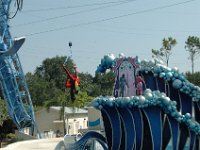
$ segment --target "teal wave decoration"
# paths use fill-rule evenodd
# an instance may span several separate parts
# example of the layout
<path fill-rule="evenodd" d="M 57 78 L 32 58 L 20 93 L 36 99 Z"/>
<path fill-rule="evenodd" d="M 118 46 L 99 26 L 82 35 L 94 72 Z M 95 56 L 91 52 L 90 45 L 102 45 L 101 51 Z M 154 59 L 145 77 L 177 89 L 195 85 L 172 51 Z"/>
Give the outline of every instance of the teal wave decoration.
<path fill-rule="evenodd" d="M 89 127 L 92 127 L 100 125 L 100 118 L 96 119 L 98 120 L 93 121 L 89 121 Z"/>

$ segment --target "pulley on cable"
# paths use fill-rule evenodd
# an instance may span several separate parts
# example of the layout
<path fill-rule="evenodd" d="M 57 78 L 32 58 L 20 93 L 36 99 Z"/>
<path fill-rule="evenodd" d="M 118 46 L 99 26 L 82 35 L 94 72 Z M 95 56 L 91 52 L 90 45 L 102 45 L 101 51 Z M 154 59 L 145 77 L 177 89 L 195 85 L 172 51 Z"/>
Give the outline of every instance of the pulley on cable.
<path fill-rule="evenodd" d="M 71 48 L 72 46 L 72 42 L 69 42 L 70 52 L 70 56 L 66 58 L 63 64 L 63 68 L 67 75 L 67 78 L 65 82 L 65 89 L 68 88 L 70 88 L 70 98 L 72 102 L 74 102 L 76 98 L 76 95 L 78 95 L 80 84 L 80 78 L 79 80 L 77 68 L 75 65 L 73 67 L 74 73 L 70 73 L 69 68 L 66 67 L 67 62 L 69 58 L 72 58 L 72 52 Z"/>

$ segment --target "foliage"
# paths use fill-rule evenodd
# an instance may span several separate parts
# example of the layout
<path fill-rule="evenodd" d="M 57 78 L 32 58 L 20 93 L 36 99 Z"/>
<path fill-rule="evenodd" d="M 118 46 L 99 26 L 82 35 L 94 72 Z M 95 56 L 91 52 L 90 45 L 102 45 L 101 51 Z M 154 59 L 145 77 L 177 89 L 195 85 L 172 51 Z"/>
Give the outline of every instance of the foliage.
<path fill-rule="evenodd" d="M 1 148 L 1 144 L 3 140 L 9 137 L 9 135 L 12 135 L 9 133 L 14 133 L 14 131 L 16 128 L 12 121 L 13 120 L 8 119 L 4 121 L 2 126 L 0 126 L 0 146 Z M 14 136 L 12 140 L 16 139 L 14 138 Z"/>
<path fill-rule="evenodd" d="M 195 85 L 200 87 L 200 72 L 190 73 L 191 72 L 186 72 L 185 77 L 186 75 L 187 80 L 188 80 Z"/>
<path fill-rule="evenodd" d="M 191 61 L 192 69 L 192 73 L 194 73 L 194 61 L 197 57 L 198 55 L 199 57 L 200 51 L 200 39 L 198 37 L 194 36 L 189 36 L 186 42 L 184 43 L 186 44 L 185 47 L 186 51 L 190 52 L 189 53 L 189 57 L 188 57 Z"/>
<path fill-rule="evenodd" d="M 95 87 L 100 89 L 94 89 L 96 95 L 94 96 L 101 96 L 99 95 L 105 96 L 112 95 L 114 82 L 115 78 L 115 76 L 113 72 L 111 70 L 110 72 L 103 74 L 96 74 L 94 78 L 94 83 L 95 83 L 98 85 Z"/>
<path fill-rule="evenodd" d="M 9 118 L 8 112 L 7 109 L 5 102 L 5 101 L 0 98 L 0 149 L 1 147 L 2 142 L 5 138 L 9 138 L 7 137 L 9 133 L 13 132 L 12 129 L 14 129 L 14 125 L 12 121 Z"/>
<path fill-rule="evenodd" d="M 54 81 L 56 87 L 60 89 L 64 89 L 62 88 L 64 87 L 63 82 L 66 77 L 65 72 L 63 70 L 62 65 L 65 59 L 65 57 L 61 56 L 63 57 L 55 56 L 57 57 L 49 58 L 45 59 L 42 64 L 42 65 L 36 68 L 36 74 L 40 77 L 42 77 L 45 81 L 50 82 Z M 73 60 L 72 59 L 68 59 L 66 66 L 71 72 L 72 70 L 72 66 L 74 66 Z"/>
<path fill-rule="evenodd" d="M 56 84 L 54 80 L 49 81 L 49 82 L 45 80 L 45 79 L 41 77 L 37 74 L 35 74 L 27 73 L 26 76 L 27 84 L 29 85 L 29 89 L 32 97 L 32 101 L 34 105 L 39 106 L 45 105 L 44 104 L 44 102 L 48 100 L 58 96 L 60 92 L 60 90 L 56 87 L 55 83 Z"/>
<path fill-rule="evenodd" d="M 48 89 L 49 83 L 45 80 L 36 74 L 27 73 L 26 76 L 27 83 L 29 87 L 29 90 L 31 94 L 32 98 L 32 103 L 37 106 L 39 106 L 43 105 L 44 101 L 48 99 L 48 93 L 49 95 Z"/>
<path fill-rule="evenodd" d="M 176 39 L 171 38 L 173 37 L 167 37 L 169 38 L 164 38 L 162 41 L 162 48 L 161 46 L 160 50 L 152 49 L 152 55 L 153 53 L 152 57 L 160 59 L 165 62 L 168 67 L 169 61 L 169 59 L 172 53 L 171 51 L 172 49 L 177 43 Z"/>
<path fill-rule="evenodd" d="M 69 95 L 68 95 L 63 92 L 61 93 L 60 93 L 58 97 L 55 97 L 49 100 L 45 101 L 44 105 L 47 109 L 48 111 L 50 107 L 53 106 L 64 106 L 62 105 L 66 106 L 70 104 L 69 101 Z"/>
<path fill-rule="evenodd" d="M 47 108 L 48 111 L 51 106 L 61 106 L 62 108 L 60 112 L 60 118 L 64 120 L 64 107 L 68 106 L 69 107 L 79 107 L 77 108 L 83 107 L 89 104 L 96 96 L 105 95 L 112 95 L 112 91 L 114 80 L 114 72 L 109 72 L 105 74 L 96 74 L 94 78 L 88 73 L 78 73 L 80 80 L 80 90 L 73 103 L 70 99 L 70 88 L 64 88 L 67 77 L 65 72 L 62 67 L 65 57 L 63 56 L 55 56 L 57 57 L 49 58 L 45 59 L 40 66 L 36 68 L 35 74 L 29 73 L 26 74 L 26 78 L 32 99 L 33 105 L 37 108 L 42 106 Z M 74 69 L 72 69 L 74 65 L 73 60 L 69 58 L 67 61 L 66 66 L 72 74 Z M 65 133 L 65 124 L 63 124 L 64 130 Z"/>
<path fill-rule="evenodd" d="M 90 96 L 85 92 L 79 91 L 78 96 L 77 94 L 76 99 L 73 103 L 70 99 L 69 91 L 67 89 L 66 93 L 61 93 L 56 99 L 52 99 L 45 102 L 45 106 L 47 109 L 47 110 L 52 106 L 63 106 L 74 107 L 78 107 L 78 108 L 86 106 L 90 101 L 94 99 L 95 98 Z M 62 113 L 61 116 L 63 115 Z"/>
<path fill-rule="evenodd" d="M 8 133 L 6 136 L 6 138 L 11 139 L 15 139 L 16 137 L 16 135 L 12 133 Z"/>
<path fill-rule="evenodd" d="M 72 104 L 73 107 L 84 107 L 90 103 L 94 98 L 94 97 L 88 95 L 87 92 L 83 92 L 81 90 L 76 98 L 75 102 L 73 103 Z"/>
<path fill-rule="evenodd" d="M 74 104 L 71 104 L 69 99 L 69 89 L 65 90 L 64 91 L 65 80 L 67 77 L 64 70 L 63 71 L 62 65 L 65 59 L 66 58 L 62 56 L 60 57 L 57 56 L 53 58 L 48 58 L 43 61 L 42 65 L 36 68 L 36 70 L 34 74 L 30 73 L 27 73 L 26 76 L 27 84 L 28 84 L 32 100 L 34 106 L 44 106 L 47 108 L 54 105 L 55 106 L 70 106 L 83 107 L 89 103 L 93 97 L 94 97 L 102 95 L 112 95 L 112 91 L 114 80 L 114 74 L 113 72 L 109 72 L 104 74 L 96 74 L 94 78 L 92 75 L 88 73 L 78 73 L 78 75 L 80 79 L 80 91 L 78 95 Z M 74 71 L 73 70 L 72 67 L 76 64 L 74 64 L 72 59 L 68 59 L 66 65 L 70 72 Z"/>
<path fill-rule="evenodd" d="M 93 89 L 93 84 L 92 86 L 93 80 L 92 74 L 91 76 L 89 73 L 79 73 L 78 75 L 80 79 L 80 90 L 83 91 L 84 91 L 90 94 L 91 93 Z"/>
<path fill-rule="evenodd" d="M 9 118 L 8 114 L 4 100 L 3 101 L 0 97 L 0 126 L 2 126 L 4 121 L 8 119 Z"/>

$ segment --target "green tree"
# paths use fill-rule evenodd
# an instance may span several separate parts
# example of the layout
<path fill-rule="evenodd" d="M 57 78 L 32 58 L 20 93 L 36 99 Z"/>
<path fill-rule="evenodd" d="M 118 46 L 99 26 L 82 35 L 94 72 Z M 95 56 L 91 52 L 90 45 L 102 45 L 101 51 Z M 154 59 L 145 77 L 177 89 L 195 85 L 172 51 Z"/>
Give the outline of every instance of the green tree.
<path fill-rule="evenodd" d="M 49 84 L 47 81 L 40 77 L 36 74 L 27 73 L 26 76 L 27 83 L 29 87 L 30 95 L 31 93 L 32 101 L 33 105 L 38 106 L 42 106 L 44 103 L 48 98 L 48 96 L 49 92 L 47 92 Z"/>
<path fill-rule="evenodd" d="M 81 91 L 86 91 L 87 93 L 91 93 L 92 87 L 93 89 L 92 83 L 93 85 L 93 78 L 91 74 L 87 73 L 79 73 L 78 75 L 80 79 L 80 87 Z"/>
<path fill-rule="evenodd" d="M 197 57 L 198 55 L 199 57 L 200 51 L 200 39 L 198 37 L 194 36 L 190 36 L 186 39 L 188 40 L 184 43 L 186 44 L 185 47 L 186 51 L 190 52 L 189 53 L 189 57 L 187 57 L 191 60 L 192 70 L 192 75 L 194 72 L 194 61 Z"/>
<path fill-rule="evenodd" d="M 167 37 L 169 38 L 164 38 L 162 41 L 162 48 L 161 46 L 160 50 L 152 49 L 152 57 L 155 58 L 161 59 L 161 60 L 165 62 L 168 67 L 169 63 L 169 59 L 172 53 L 172 49 L 177 43 L 176 39 L 175 39 L 171 37 Z"/>
<path fill-rule="evenodd" d="M 12 133 L 13 132 L 12 129 L 14 129 L 14 125 L 12 121 L 9 119 L 8 110 L 7 110 L 5 102 L 0 97 L 0 147 L 1 149 L 2 142 L 6 137 L 8 133 Z"/>
<path fill-rule="evenodd" d="M 62 66 L 64 62 L 65 58 L 64 56 L 58 57 L 60 56 L 55 56 L 57 57 L 49 58 L 45 59 L 42 63 L 42 65 L 36 68 L 36 74 L 44 79 L 48 82 L 54 81 L 56 87 L 60 89 L 63 89 L 64 85 L 63 82 L 66 77 L 65 73 L 62 67 Z M 66 66 L 70 71 L 71 72 L 73 71 L 72 67 L 76 64 L 73 63 L 73 60 L 69 58 L 67 61 Z"/>
<path fill-rule="evenodd" d="M 87 73 L 79 73 L 80 81 L 80 90 L 83 92 L 87 92 L 88 95 L 94 97 L 99 96 L 101 91 L 100 89 L 100 85 L 101 86 L 99 81 L 95 80 L 95 78 L 91 75 Z M 95 82 L 96 81 L 98 82 Z"/>
<path fill-rule="evenodd" d="M 200 87 L 200 72 L 190 73 L 192 72 L 186 72 L 185 77 L 186 75 L 187 80 L 194 84 L 195 85 Z"/>
<path fill-rule="evenodd" d="M 45 78 L 41 77 L 37 74 L 35 74 L 27 73 L 26 75 L 27 85 L 28 83 L 30 93 L 32 98 L 32 102 L 34 106 L 43 106 L 45 101 L 49 100 L 55 97 L 58 97 L 61 89 L 58 89 L 54 80 L 48 81 L 45 80 Z"/>
<path fill-rule="evenodd" d="M 8 112 L 6 108 L 6 103 L 5 105 L 4 99 L 3 101 L 0 97 L 0 126 L 2 126 L 4 121 L 8 119 L 9 117 Z"/>
<path fill-rule="evenodd" d="M 50 58 L 44 60 L 42 64 L 38 67 L 36 69 L 35 74 L 29 73 L 26 74 L 26 78 L 29 88 L 33 103 L 34 106 L 43 106 L 46 101 L 52 101 L 56 100 L 59 96 L 65 92 L 64 90 L 65 82 L 67 76 L 65 72 L 62 67 L 62 65 L 65 59 L 65 57 L 60 57 L 56 56 L 56 57 L 50 59 Z M 76 105 L 79 106 L 83 106 L 83 104 L 87 103 L 88 102 L 86 101 L 91 99 L 87 97 L 87 96 L 96 97 L 102 95 L 106 96 L 107 95 L 112 95 L 113 90 L 114 78 L 115 78 L 114 73 L 111 71 L 104 74 L 96 74 L 94 78 L 93 76 L 88 73 L 78 73 L 78 75 L 80 79 L 80 89 L 82 97 L 86 96 L 87 98 L 85 100 L 86 102 L 82 102 L 84 100 L 76 101 L 81 103 Z M 74 64 L 72 59 L 68 59 L 66 66 L 69 70 L 69 71 L 73 73 L 73 69 Z"/>
<path fill-rule="evenodd" d="M 100 93 L 95 93 L 99 95 L 95 95 L 98 96 L 102 95 L 103 96 L 112 95 L 114 82 L 115 78 L 115 74 L 111 71 L 108 72 L 103 74 L 96 74 L 93 81 L 95 82 L 92 82 L 96 84 L 99 85 L 95 87 L 100 89 L 98 90 L 99 89 L 95 89 L 93 90 Z"/>
<path fill-rule="evenodd" d="M 62 67 L 65 58 L 64 56 L 58 57 L 60 56 L 55 56 L 57 57 L 49 58 L 45 59 L 40 66 L 36 68 L 36 70 L 34 74 L 28 73 L 26 75 L 27 84 L 28 84 L 32 100 L 34 106 L 43 106 L 45 101 L 46 101 L 57 98 L 61 92 L 60 91 L 64 92 L 65 80 L 67 77 Z M 73 60 L 69 58 L 67 61 L 66 65 L 67 69 L 68 67 L 71 73 L 73 71 L 72 66 L 74 66 Z"/>
<path fill-rule="evenodd" d="M 8 119 L 6 121 L 5 119 L 3 123 L 0 127 L 0 149 L 2 144 L 2 143 L 4 139 L 8 138 L 12 138 L 8 135 L 13 135 L 13 134 L 15 131 L 17 129 L 12 120 Z M 15 136 L 12 136 L 13 139 L 14 137 L 13 141 L 15 138 Z"/>
<path fill-rule="evenodd" d="M 70 105 L 73 107 L 75 107 L 82 108 L 88 105 L 94 98 L 94 97 L 88 95 L 87 92 L 84 92 L 80 91 L 76 98 L 75 102 Z"/>

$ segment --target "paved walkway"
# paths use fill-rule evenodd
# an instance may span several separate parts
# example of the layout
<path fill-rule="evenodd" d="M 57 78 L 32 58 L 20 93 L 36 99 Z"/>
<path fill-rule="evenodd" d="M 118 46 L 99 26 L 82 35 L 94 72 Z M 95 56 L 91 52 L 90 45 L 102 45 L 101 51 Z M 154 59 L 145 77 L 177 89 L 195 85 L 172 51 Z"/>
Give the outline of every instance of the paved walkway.
<path fill-rule="evenodd" d="M 6 147 L 5 147 L 0 150 L 64 150 L 64 147 L 63 138 L 53 138 L 49 139 L 38 139 L 34 140 L 22 141 L 11 144 L 10 144 Z"/>

